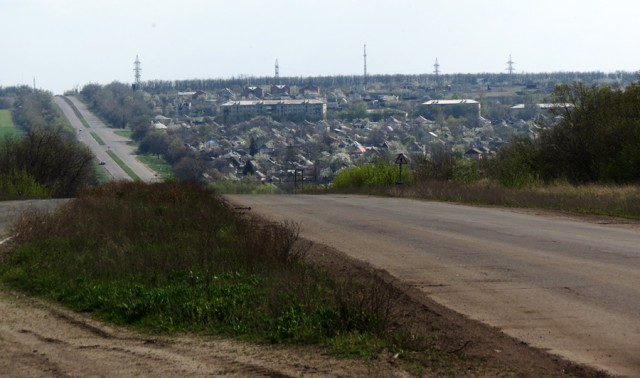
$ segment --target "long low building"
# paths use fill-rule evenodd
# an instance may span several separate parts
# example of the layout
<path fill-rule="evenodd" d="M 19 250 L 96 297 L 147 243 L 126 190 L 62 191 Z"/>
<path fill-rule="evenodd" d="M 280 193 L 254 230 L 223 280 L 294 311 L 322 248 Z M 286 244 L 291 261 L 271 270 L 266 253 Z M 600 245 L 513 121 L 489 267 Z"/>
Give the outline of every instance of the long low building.
<path fill-rule="evenodd" d="M 243 116 L 244 115 L 283 115 L 302 114 L 310 116 L 325 118 L 327 109 L 325 102 L 313 99 L 302 99 L 298 100 L 251 100 L 229 101 L 221 105 L 222 114 Z"/>
<path fill-rule="evenodd" d="M 479 117 L 481 113 L 481 105 L 478 101 L 471 99 L 453 99 L 449 100 L 432 100 L 422 103 L 422 106 L 428 109 L 429 108 L 442 110 L 446 113 L 457 113 L 458 116 L 464 113 L 471 113 L 475 114 Z"/>

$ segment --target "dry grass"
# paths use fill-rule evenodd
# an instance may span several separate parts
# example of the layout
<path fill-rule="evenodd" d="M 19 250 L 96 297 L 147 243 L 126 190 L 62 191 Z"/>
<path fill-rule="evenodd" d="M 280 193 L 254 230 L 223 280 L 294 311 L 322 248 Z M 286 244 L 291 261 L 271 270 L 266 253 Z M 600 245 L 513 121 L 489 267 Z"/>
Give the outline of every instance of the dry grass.
<path fill-rule="evenodd" d="M 599 185 L 574 186 L 562 183 L 551 185 L 543 185 L 520 188 L 507 188 L 499 184 L 487 181 L 464 184 L 446 181 L 428 181 L 409 186 L 399 186 L 383 189 L 379 188 L 373 189 L 370 193 L 394 196 L 475 204 L 525 208 L 538 208 L 588 214 L 604 215 L 634 219 L 640 219 L 640 186 L 629 185 L 625 186 Z"/>

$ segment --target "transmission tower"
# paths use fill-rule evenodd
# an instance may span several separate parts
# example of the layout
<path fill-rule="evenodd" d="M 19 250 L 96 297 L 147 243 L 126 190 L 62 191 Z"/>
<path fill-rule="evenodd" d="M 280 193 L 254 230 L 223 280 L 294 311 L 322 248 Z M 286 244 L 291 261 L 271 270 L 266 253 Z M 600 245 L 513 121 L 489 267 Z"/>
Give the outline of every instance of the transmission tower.
<path fill-rule="evenodd" d="M 509 55 L 509 59 L 507 62 L 508 65 L 507 70 L 509 74 L 510 85 L 511 84 L 513 84 L 513 80 L 514 64 L 515 63 L 512 59 L 511 55 Z"/>
<path fill-rule="evenodd" d="M 439 68 L 440 66 L 438 62 L 438 61 L 437 57 L 433 66 L 434 68 L 433 74 L 434 72 L 436 84 L 439 85 L 440 83 L 439 76 L 440 72 Z"/>
<path fill-rule="evenodd" d="M 136 59 L 134 63 L 134 76 L 135 80 L 134 85 L 134 89 L 139 89 L 140 87 L 141 70 L 140 63 L 138 56 L 139 55 L 136 55 Z"/>
<path fill-rule="evenodd" d="M 279 66 L 278 61 L 276 58 L 275 65 L 275 78 L 276 84 L 280 84 L 279 75 Z"/>
<path fill-rule="evenodd" d="M 366 85 L 367 81 L 367 65 L 366 60 L 367 56 L 366 51 L 366 43 L 364 46 L 364 56 L 363 54 L 364 60 L 364 71 L 363 84 Z"/>

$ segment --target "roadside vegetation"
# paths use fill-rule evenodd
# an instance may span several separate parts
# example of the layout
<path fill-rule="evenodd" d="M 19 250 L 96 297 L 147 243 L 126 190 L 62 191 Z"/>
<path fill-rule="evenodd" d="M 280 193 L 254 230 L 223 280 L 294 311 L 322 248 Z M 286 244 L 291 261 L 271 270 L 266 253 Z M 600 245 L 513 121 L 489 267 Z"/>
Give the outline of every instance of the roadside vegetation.
<path fill-rule="evenodd" d="M 307 263 L 305 259 L 309 245 L 298 237 L 298 225 L 287 222 L 275 224 L 252 218 L 239 212 L 214 193 L 194 183 L 178 182 L 147 184 L 136 182 L 116 182 L 83 191 L 76 199 L 50 214 L 33 214 L 14 225 L 11 253 L 1 253 L 0 278 L 6 285 L 39 296 L 53 299 L 79 311 L 88 312 L 117 324 L 132 326 L 148 332 L 192 332 L 229 336 L 261 343 L 294 344 L 319 344 L 337 355 L 375 358 L 382 353 L 401 354 L 400 363 L 408 363 L 419 371 L 445 370 L 454 372 L 481 369 L 481 362 L 458 353 L 452 353 L 439 349 L 430 335 L 413 333 L 398 326 L 394 306 L 401 296 L 375 275 L 340 277 L 327 270 Z"/>
<path fill-rule="evenodd" d="M 408 168 L 401 172 L 399 166 L 392 163 L 382 157 L 371 164 L 357 166 L 350 169 L 345 169 L 339 172 L 332 182 L 332 186 L 337 189 L 344 188 L 381 187 L 404 183 L 409 184 L 413 183 L 413 174 Z"/>
<path fill-rule="evenodd" d="M 137 159 L 155 172 L 156 172 L 156 175 L 164 181 L 169 180 L 173 180 L 174 178 L 171 167 L 162 157 L 155 156 L 151 154 L 140 154 L 142 155 L 137 155 Z"/>
<path fill-rule="evenodd" d="M 11 121 L 22 133 L 5 135 L 0 140 L 0 199 L 44 198 L 57 197 L 72 197 L 83 187 L 97 184 L 93 156 L 87 147 L 78 143 L 66 120 L 55 105 L 51 93 L 38 91 L 26 88 L 13 88 L 14 101 Z"/>
<path fill-rule="evenodd" d="M 490 205 L 539 208 L 640 219 L 640 145 L 640 112 L 637 104 L 640 100 L 640 85 L 634 84 L 623 90 L 604 87 L 588 87 L 578 83 L 571 86 L 559 86 L 555 91 L 556 102 L 572 104 L 571 108 L 560 108 L 556 110 L 560 120 L 557 125 L 540 131 L 539 138 L 518 137 L 498 152 L 497 156 L 479 160 L 454 155 L 442 148 L 432 150 L 429 156 L 410 156 L 411 179 L 398 186 L 393 180 L 381 180 L 400 170 L 392 164 L 377 163 L 345 169 L 338 174 L 329 190 L 358 192 Z M 319 189 L 307 188 L 306 192 L 313 192 Z"/>

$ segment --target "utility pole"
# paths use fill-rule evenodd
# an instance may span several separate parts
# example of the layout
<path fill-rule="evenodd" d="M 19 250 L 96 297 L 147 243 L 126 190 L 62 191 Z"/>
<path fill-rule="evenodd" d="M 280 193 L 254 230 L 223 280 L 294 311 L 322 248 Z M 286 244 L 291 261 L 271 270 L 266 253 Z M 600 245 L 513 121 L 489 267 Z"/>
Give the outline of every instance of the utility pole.
<path fill-rule="evenodd" d="M 140 89 L 140 85 L 141 71 L 140 62 L 138 56 L 139 55 L 136 55 L 136 59 L 134 63 L 134 80 L 135 78 L 133 89 L 135 90 Z"/>

